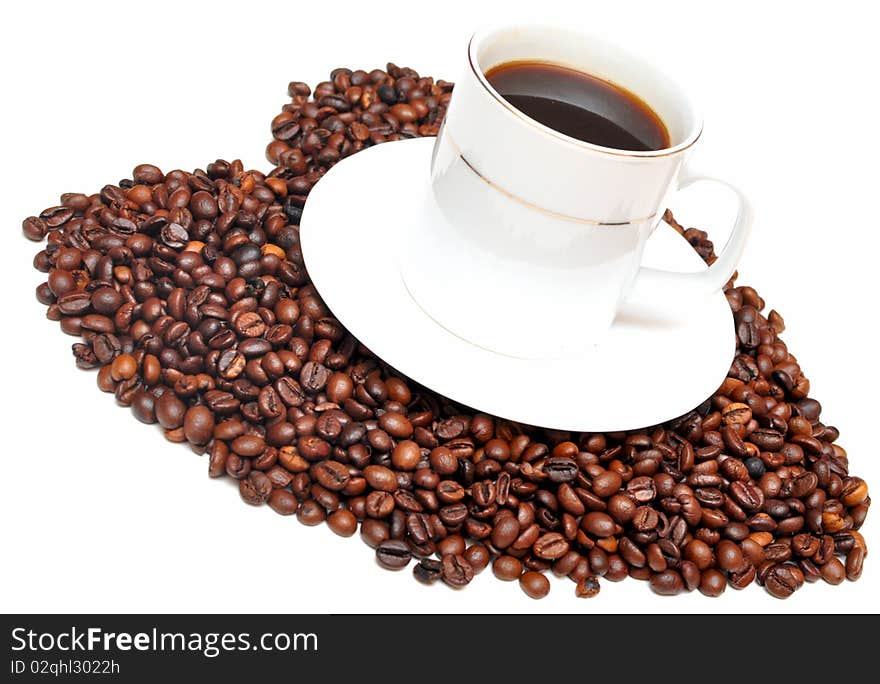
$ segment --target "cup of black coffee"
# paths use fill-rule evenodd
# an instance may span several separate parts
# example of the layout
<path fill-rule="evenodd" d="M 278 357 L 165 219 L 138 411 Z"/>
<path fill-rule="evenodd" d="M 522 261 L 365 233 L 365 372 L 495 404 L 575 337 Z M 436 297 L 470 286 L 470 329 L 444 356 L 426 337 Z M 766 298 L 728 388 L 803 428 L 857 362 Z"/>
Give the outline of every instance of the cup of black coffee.
<path fill-rule="evenodd" d="M 611 82 L 577 69 L 552 63 L 532 61 L 512 61 L 493 67 L 485 73 L 486 80 L 506 101 L 528 117 L 558 132 L 575 139 L 602 147 L 625 151 L 658 151 L 669 147 L 670 137 L 666 126 L 656 112 L 636 94 Z"/>
<path fill-rule="evenodd" d="M 401 273 L 412 296 L 431 317 L 455 334 L 488 349 L 521 358 L 576 356 L 584 347 L 602 340 L 624 300 L 636 298 L 650 305 L 697 300 L 720 289 L 732 275 L 747 239 L 751 215 L 746 199 L 734 189 L 740 208 L 727 245 L 713 266 L 700 273 L 669 272 L 639 266 L 645 242 L 661 220 L 669 194 L 698 180 L 720 181 L 691 172 L 683 162 L 702 131 L 701 119 L 683 88 L 652 65 L 603 40 L 566 27 L 513 24 L 477 32 L 470 41 L 465 69 L 458 81 L 434 151 L 426 220 L 415 222 L 408 235 Z M 554 339 L 522 322 L 535 315 L 560 322 Z"/>

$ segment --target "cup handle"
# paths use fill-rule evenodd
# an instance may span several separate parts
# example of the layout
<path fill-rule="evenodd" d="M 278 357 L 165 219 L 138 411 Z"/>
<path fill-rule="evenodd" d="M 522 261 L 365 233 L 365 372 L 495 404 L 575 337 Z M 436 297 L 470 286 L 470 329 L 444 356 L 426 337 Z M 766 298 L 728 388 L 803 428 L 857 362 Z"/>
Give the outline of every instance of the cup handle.
<path fill-rule="evenodd" d="M 729 238 L 719 256 L 706 270 L 692 273 L 670 271 L 643 266 L 639 269 L 627 300 L 634 303 L 649 304 L 652 308 L 669 309 L 671 305 L 680 310 L 682 299 L 709 295 L 722 289 L 734 273 L 747 241 L 751 227 L 753 212 L 750 204 L 744 195 L 734 186 L 714 177 L 684 168 L 677 188 L 681 190 L 697 183 L 707 182 L 721 185 L 734 194 L 738 202 L 738 209 Z"/>

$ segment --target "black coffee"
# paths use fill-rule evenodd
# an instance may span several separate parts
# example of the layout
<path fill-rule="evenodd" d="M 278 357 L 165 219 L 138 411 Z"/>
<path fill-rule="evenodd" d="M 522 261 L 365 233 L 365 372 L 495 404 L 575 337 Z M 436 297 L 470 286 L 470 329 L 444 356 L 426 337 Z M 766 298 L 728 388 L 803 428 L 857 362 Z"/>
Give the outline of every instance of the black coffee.
<path fill-rule="evenodd" d="M 492 68 L 485 73 L 488 81 L 509 103 L 531 118 L 570 137 L 604 147 L 632 151 L 652 151 L 669 147 L 669 134 L 661 119 L 648 105 L 633 93 L 603 79 L 569 68 L 552 64 L 533 62 L 509 62 Z"/>

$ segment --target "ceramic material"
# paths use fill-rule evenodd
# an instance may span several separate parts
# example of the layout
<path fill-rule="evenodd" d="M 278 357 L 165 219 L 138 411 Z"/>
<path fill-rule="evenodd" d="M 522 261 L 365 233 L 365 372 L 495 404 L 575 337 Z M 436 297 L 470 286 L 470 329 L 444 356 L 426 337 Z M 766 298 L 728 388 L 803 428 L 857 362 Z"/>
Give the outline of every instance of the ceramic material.
<path fill-rule="evenodd" d="M 701 135 L 701 118 L 682 89 L 655 68 L 603 40 L 561 27 L 516 25 L 477 32 L 470 42 L 464 74 L 458 79 L 431 162 L 430 192 L 425 193 L 426 213 L 444 215 L 445 221 L 412 222 L 406 233 L 406 254 L 402 261 L 403 276 L 410 292 L 429 315 L 454 333 L 483 347 L 521 358 L 577 358 L 586 346 L 601 342 L 625 300 L 635 299 L 667 314 L 676 310 L 668 303 L 713 296 L 732 275 L 747 239 L 750 213 L 745 199 L 738 193 L 740 211 L 729 242 L 712 267 L 697 274 L 640 268 L 643 248 L 660 221 L 670 194 L 698 180 L 708 180 L 684 167 L 685 156 Z M 580 69 L 630 89 L 655 109 L 670 131 L 671 147 L 655 152 L 630 152 L 600 147 L 565 136 L 525 116 L 505 101 L 483 76 L 491 66 L 530 58 Z M 554 336 L 546 335 L 546 321 L 553 321 Z"/>
<path fill-rule="evenodd" d="M 723 381 L 735 353 L 735 338 L 731 311 L 724 296 L 717 290 L 696 307 L 691 296 L 673 303 L 691 316 L 674 320 L 654 315 L 651 308 L 625 303 L 602 341 L 584 348 L 576 360 L 526 359 L 500 354 L 474 344 L 453 333 L 428 315 L 414 300 L 401 277 L 400 266 L 406 234 L 422 224 L 442 231 L 447 217 L 430 203 L 430 162 L 434 141 L 430 138 L 382 144 L 358 153 L 336 165 L 312 190 L 301 220 L 301 242 L 307 269 L 323 299 L 340 321 L 373 352 L 404 374 L 438 392 L 475 409 L 533 425 L 580 431 L 617 430 L 648 426 L 685 413 L 709 397 Z M 698 277 L 709 272 L 689 244 L 670 227 L 662 223 L 646 243 L 644 262 L 692 272 Z M 520 314 L 519 328 L 535 327 L 546 338 L 566 323 L 545 318 L 539 310 Z M 486 303 L 478 294 L 464 295 L 458 301 L 459 306 L 485 312 Z M 393 189 L 394 220 L 379 206 L 391 199 Z"/>

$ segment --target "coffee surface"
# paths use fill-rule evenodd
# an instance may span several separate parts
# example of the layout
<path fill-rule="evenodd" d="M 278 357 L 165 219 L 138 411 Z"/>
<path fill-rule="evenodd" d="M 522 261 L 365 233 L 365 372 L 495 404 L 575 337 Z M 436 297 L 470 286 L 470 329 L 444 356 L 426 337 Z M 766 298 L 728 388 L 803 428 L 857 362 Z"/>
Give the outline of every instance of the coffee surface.
<path fill-rule="evenodd" d="M 661 119 L 650 106 L 633 93 L 610 82 L 574 69 L 552 64 L 535 62 L 509 62 L 494 67 L 486 72 L 486 78 L 502 97 L 527 116 L 559 132 L 582 141 L 610 148 L 631 151 L 657 151 L 669 146 L 669 134 Z"/>

